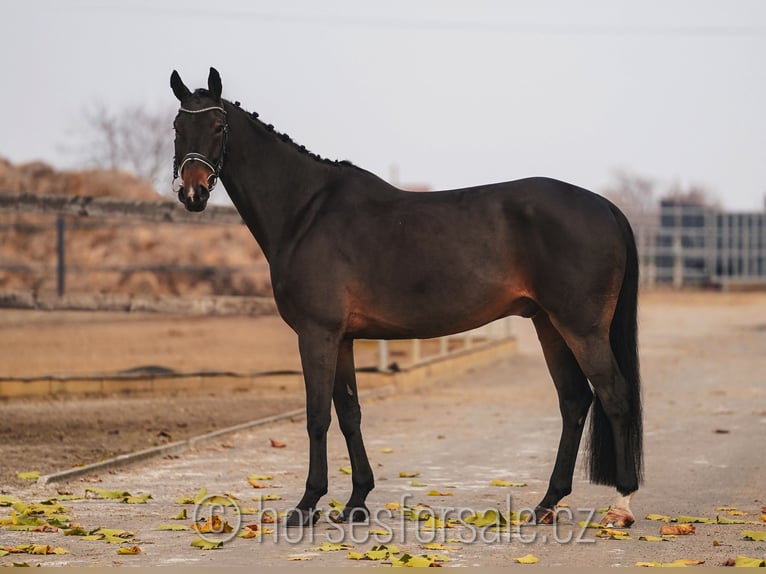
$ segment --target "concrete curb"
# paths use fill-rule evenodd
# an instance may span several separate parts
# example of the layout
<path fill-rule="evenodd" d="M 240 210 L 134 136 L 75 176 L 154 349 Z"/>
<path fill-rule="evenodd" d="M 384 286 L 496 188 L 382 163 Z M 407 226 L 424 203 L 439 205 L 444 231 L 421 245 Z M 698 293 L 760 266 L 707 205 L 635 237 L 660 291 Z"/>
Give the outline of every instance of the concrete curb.
<path fill-rule="evenodd" d="M 96 472 L 111 470 L 150 459 L 171 454 L 179 454 L 193 449 L 204 443 L 241 431 L 267 425 L 289 419 L 299 419 L 305 417 L 305 409 L 301 408 L 216 430 L 184 440 L 121 455 L 95 463 L 50 474 L 41 476 L 37 479 L 37 484 L 45 485 L 81 477 Z M 392 394 L 397 390 L 393 384 L 385 387 L 364 392 L 359 395 L 360 400 L 376 398 Z"/>

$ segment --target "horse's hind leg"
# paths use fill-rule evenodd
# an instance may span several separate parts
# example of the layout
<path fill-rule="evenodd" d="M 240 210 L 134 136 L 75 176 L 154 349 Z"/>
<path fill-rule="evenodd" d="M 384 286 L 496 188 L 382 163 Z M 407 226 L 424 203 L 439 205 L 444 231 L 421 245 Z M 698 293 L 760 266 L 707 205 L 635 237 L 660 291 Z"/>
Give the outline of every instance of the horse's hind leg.
<path fill-rule="evenodd" d="M 353 489 L 349 500 L 337 521 L 363 522 L 369 519 L 369 511 L 365 505 L 366 497 L 374 487 L 374 478 L 365 449 L 361 432 L 361 411 L 358 399 L 353 353 L 353 340 L 343 340 L 340 345 L 333 396 L 336 411 L 341 430 L 345 438 L 351 463 Z"/>
<path fill-rule="evenodd" d="M 540 311 L 533 320 L 544 354 L 547 365 L 558 393 L 560 410 L 562 418 L 562 430 L 555 464 L 546 494 L 535 510 L 536 523 L 551 523 L 555 518 L 555 506 L 565 496 L 571 493 L 574 469 L 587 413 L 592 401 L 592 394 L 586 377 L 580 368 L 573 354 L 560 334 L 552 324 L 547 313 Z"/>
<path fill-rule="evenodd" d="M 602 524 L 620 527 L 631 525 L 635 520 L 629 505 L 631 497 L 638 490 L 641 449 L 640 444 L 640 401 L 621 372 L 610 343 L 608 330 L 585 337 L 577 337 L 568 341 L 579 363 L 592 385 L 596 395 L 591 416 L 590 473 L 593 482 L 615 486 L 618 492 L 618 499 L 602 520 Z"/>

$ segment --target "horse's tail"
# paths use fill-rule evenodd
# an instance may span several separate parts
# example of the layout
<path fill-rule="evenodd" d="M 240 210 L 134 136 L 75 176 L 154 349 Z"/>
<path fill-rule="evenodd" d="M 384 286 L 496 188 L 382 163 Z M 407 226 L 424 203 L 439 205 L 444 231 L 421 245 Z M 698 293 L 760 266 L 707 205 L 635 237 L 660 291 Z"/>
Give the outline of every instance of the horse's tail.
<path fill-rule="evenodd" d="M 610 344 L 621 373 L 629 387 L 628 408 L 628 429 L 626 458 L 633 466 L 637 478 L 640 483 L 643 477 L 642 428 L 642 413 L 638 351 L 637 344 L 637 313 L 639 266 L 638 254 L 634 236 L 629 221 L 618 208 L 609 204 L 622 231 L 627 253 L 626 265 L 622 284 L 610 329 Z M 594 394 L 591 416 L 590 437 L 590 462 L 589 475 L 593 483 L 616 486 L 616 457 L 614 439 L 610 423 L 597 396 Z"/>

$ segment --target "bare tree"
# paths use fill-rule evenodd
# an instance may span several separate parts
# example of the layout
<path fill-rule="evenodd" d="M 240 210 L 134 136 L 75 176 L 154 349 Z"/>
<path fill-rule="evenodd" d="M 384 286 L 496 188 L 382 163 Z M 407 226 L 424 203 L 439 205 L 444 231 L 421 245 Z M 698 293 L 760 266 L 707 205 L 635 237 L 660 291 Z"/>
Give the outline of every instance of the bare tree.
<path fill-rule="evenodd" d="M 652 179 L 622 170 L 614 170 L 612 174 L 615 181 L 602 191 L 602 195 L 617 205 L 631 221 L 639 220 L 657 213 L 658 203 L 654 193 L 655 183 Z"/>
<path fill-rule="evenodd" d="M 670 200 L 676 203 L 687 205 L 694 205 L 704 207 L 710 207 L 716 209 L 721 209 L 721 201 L 714 192 L 702 186 L 693 184 L 685 188 L 678 184 L 673 184 L 662 197 L 663 200 Z"/>
<path fill-rule="evenodd" d="M 114 112 L 101 102 L 83 110 L 82 114 L 83 120 L 78 126 L 76 145 L 70 149 L 83 166 L 129 171 L 150 182 L 161 193 L 170 193 L 170 185 L 173 151 L 172 108 L 152 110 L 140 105 L 132 105 Z"/>

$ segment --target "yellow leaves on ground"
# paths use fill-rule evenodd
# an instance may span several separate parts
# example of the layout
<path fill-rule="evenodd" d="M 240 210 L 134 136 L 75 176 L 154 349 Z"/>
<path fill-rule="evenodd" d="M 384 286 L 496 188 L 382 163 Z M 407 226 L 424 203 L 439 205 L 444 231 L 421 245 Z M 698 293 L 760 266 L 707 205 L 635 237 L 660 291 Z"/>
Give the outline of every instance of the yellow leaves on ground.
<path fill-rule="evenodd" d="M 672 521 L 672 519 L 670 516 L 658 514 L 649 514 L 644 517 L 648 520 L 657 521 L 662 521 L 668 523 Z"/>
<path fill-rule="evenodd" d="M 385 504 L 385 508 L 389 510 L 396 510 L 400 509 L 401 505 L 399 502 L 390 502 Z"/>
<path fill-rule="evenodd" d="M 41 475 L 41 471 L 27 471 L 25 472 L 21 472 L 17 473 L 17 477 L 22 480 L 34 481 L 38 479 Z"/>
<path fill-rule="evenodd" d="M 394 449 L 390 447 L 383 447 L 380 452 L 384 454 L 390 454 L 394 452 Z"/>
<path fill-rule="evenodd" d="M 345 466 L 338 469 L 341 473 L 348 475 L 351 475 L 352 473 L 352 468 L 349 466 Z"/>
<path fill-rule="evenodd" d="M 248 476 L 248 480 L 261 481 L 269 481 L 273 480 L 273 476 L 272 475 L 260 474 L 252 474 Z"/>
<path fill-rule="evenodd" d="M 420 472 L 412 471 L 400 471 L 399 473 L 399 477 L 402 478 L 415 478 L 419 476 L 420 476 Z"/>
<path fill-rule="evenodd" d="M 766 542 L 766 531 L 744 530 L 741 533 L 743 537 L 747 540 L 762 542 Z"/>
<path fill-rule="evenodd" d="M 69 551 L 61 547 L 54 547 L 49 545 L 33 544 L 29 544 L 25 545 L 21 545 L 9 547 L 0 547 L 1 550 L 7 554 L 19 553 L 23 553 L 35 555 L 44 555 L 53 554 L 60 555 L 69 553 Z"/>
<path fill-rule="evenodd" d="M 246 539 L 255 538 L 264 535 L 272 534 L 274 531 L 268 528 L 260 526 L 257 524 L 248 524 L 243 527 L 241 531 L 237 535 L 237 537 Z"/>
<path fill-rule="evenodd" d="M 674 520 L 674 522 L 683 523 L 716 523 L 716 520 L 710 518 L 704 517 L 691 516 L 679 515 Z"/>
<path fill-rule="evenodd" d="M 428 550 L 439 550 L 446 551 L 455 550 L 459 550 L 463 547 L 456 546 L 452 546 L 439 543 L 435 542 L 430 542 L 432 543 L 427 543 L 422 545 L 423 549 Z"/>
<path fill-rule="evenodd" d="M 412 487 L 424 487 L 428 486 L 427 484 L 416 480 L 413 480 L 408 484 Z"/>
<path fill-rule="evenodd" d="M 183 496 L 178 498 L 175 503 L 180 505 L 193 504 L 198 504 L 205 500 L 208 495 L 208 491 L 206 487 L 201 487 L 194 496 L 190 497 L 185 497 Z"/>
<path fill-rule="evenodd" d="M 508 523 L 506 518 L 498 511 L 493 509 L 489 509 L 483 512 L 475 513 L 463 519 L 466 524 L 472 524 L 477 527 L 494 526 L 507 526 Z"/>
<path fill-rule="evenodd" d="M 678 559 L 671 562 L 636 562 L 634 566 L 645 567 L 677 567 L 692 566 L 697 565 L 704 564 L 705 560 L 682 559 Z"/>
<path fill-rule="evenodd" d="M 454 496 L 453 492 L 434 490 L 430 490 L 425 494 L 428 496 L 435 496 L 439 497 Z"/>
<path fill-rule="evenodd" d="M 736 567 L 766 567 L 766 560 L 759 558 L 753 558 L 739 555 L 735 559 L 733 565 Z"/>
<path fill-rule="evenodd" d="M 141 554 L 142 552 L 141 548 L 136 545 L 126 547 L 121 547 L 117 549 L 117 555 L 134 555 Z"/>
<path fill-rule="evenodd" d="M 312 551 L 323 551 L 325 552 L 330 551 L 353 550 L 354 547 L 350 545 L 342 543 L 335 543 L 326 541 L 319 546 L 311 548 Z"/>
<path fill-rule="evenodd" d="M 209 495 L 207 487 L 201 487 L 194 496 L 183 496 L 176 499 L 175 503 L 179 505 L 195 505 L 199 504 L 212 505 L 221 505 L 229 507 L 236 507 L 237 505 L 235 498 L 232 494 L 218 495 Z"/>
<path fill-rule="evenodd" d="M 176 515 L 170 518 L 173 520 L 187 520 L 188 518 L 186 509 L 184 508 Z"/>
<path fill-rule="evenodd" d="M 600 523 L 592 522 L 581 521 L 578 523 L 581 528 L 596 529 L 600 529 L 603 527 Z"/>
<path fill-rule="evenodd" d="M 639 541 L 656 542 L 660 542 L 673 540 L 675 537 L 674 535 L 652 536 L 648 535 L 639 537 Z"/>
<path fill-rule="evenodd" d="M 684 523 L 680 524 L 666 524 L 660 527 L 660 535 L 684 535 L 695 534 L 696 530 L 695 525 L 688 523 Z"/>
<path fill-rule="evenodd" d="M 392 556 L 401 553 L 397 546 L 381 544 L 383 545 L 374 546 L 368 551 L 361 553 L 350 551 L 348 554 L 347 558 L 353 560 L 366 560 L 377 561 L 390 559 Z"/>
<path fill-rule="evenodd" d="M 514 482 L 503 480 L 495 479 L 490 482 L 490 486 L 507 487 L 525 487 L 529 485 L 525 482 Z"/>
<path fill-rule="evenodd" d="M 79 537 L 81 540 L 96 541 L 102 541 L 113 544 L 122 544 L 135 537 L 135 532 L 119 529 L 98 528 L 91 530 L 87 535 Z"/>
<path fill-rule="evenodd" d="M 392 567 L 441 567 L 441 563 L 448 561 L 448 557 L 439 554 L 415 556 L 405 553 L 399 557 L 391 560 Z"/>
<path fill-rule="evenodd" d="M 194 530 L 200 533 L 216 533 L 214 534 L 231 533 L 234 529 L 228 522 L 214 513 L 209 519 L 204 519 L 191 525 L 190 524 L 190 529 Z"/>
<path fill-rule="evenodd" d="M 521 564 L 534 564 L 539 562 L 539 558 L 531 554 L 525 554 L 527 555 L 517 558 L 513 558 L 514 561 Z"/>
<path fill-rule="evenodd" d="M 185 531 L 191 529 L 185 525 L 181 524 L 172 524 L 164 523 L 157 526 L 156 530 L 161 531 Z"/>
<path fill-rule="evenodd" d="M 85 488 L 85 494 L 86 498 L 88 497 L 112 500 L 117 500 L 122 503 L 133 504 L 145 504 L 153 497 L 149 494 L 135 495 L 135 496 L 126 491 L 100 489 L 94 488 Z"/>
<path fill-rule="evenodd" d="M 215 540 L 207 540 L 199 537 L 195 537 L 190 544 L 190 546 L 197 548 L 201 550 L 211 550 L 218 549 L 223 547 L 223 542 Z"/>
<path fill-rule="evenodd" d="M 258 502 L 275 501 L 282 500 L 282 496 L 275 494 L 267 494 L 258 496 L 252 498 L 252 500 Z"/>
<path fill-rule="evenodd" d="M 610 528 L 602 528 L 597 534 L 596 532 L 596 537 L 609 540 L 630 540 L 632 539 L 628 531 L 622 530 L 618 530 Z"/>
<path fill-rule="evenodd" d="M 6 507 L 11 506 L 17 503 L 21 503 L 21 500 L 12 496 L 6 495 L 0 495 L 0 507 Z"/>

